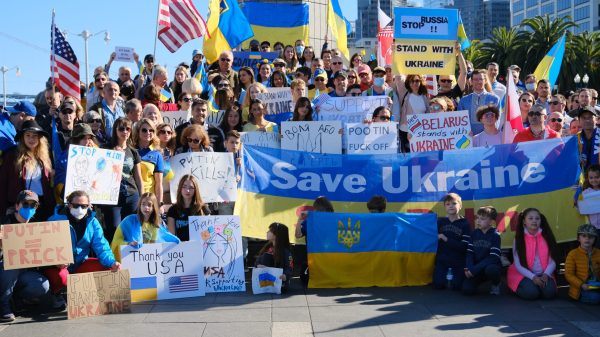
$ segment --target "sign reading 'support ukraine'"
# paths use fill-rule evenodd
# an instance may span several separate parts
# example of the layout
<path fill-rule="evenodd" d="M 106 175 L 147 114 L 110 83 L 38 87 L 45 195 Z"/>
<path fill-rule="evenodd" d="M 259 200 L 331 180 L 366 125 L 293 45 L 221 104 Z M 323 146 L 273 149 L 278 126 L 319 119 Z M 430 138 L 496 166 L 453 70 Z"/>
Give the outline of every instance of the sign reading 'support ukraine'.
<path fill-rule="evenodd" d="M 472 222 L 478 206 L 493 205 L 498 209 L 499 216 L 496 220 L 499 232 L 507 232 L 503 236 L 503 246 L 510 246 L 518 217 L 518 212 L 527 207 L 537 207 L 549 218 L 559 241 L 572 240 L 580 215 L 567 201 L 572 199 L 573 193 L 571 189 L 579 175 L 576 138 L 567 138 L 565 142 L 559 139 L 493 146 L 488 148 L 423 152 L 403 155 L 328 155 L 244 146 L 244 165 L 242 182 L 235 213 L 241 215 L 243 236 L 263 237 L 268 223 L 275 222 L 292 223 L 297 219 L 296 208 L 303 205 L 311 204 L 316 197 L 325 196 L 333 202 L 335 210 L 339 212 L 366 212 L 366 202 L 374 195 L 384 195 L 388 202 L 388 212 L 445 212 L 440 201 L 448 192 L 458 193 L 463 199 L 463 214 Z M 300 165 L 295 163 L 312 162 L 318 163 L 322 160 L 334 164 L 326 166 Z M 262 218 L 260 225 L 255 218 Z M 569 228 L 568 224 L 573 223 L 575 227 Z"/>
<path fill-rule="evenodd" d="M 454 74 L 456 59 L 454 47 L 457 38 L 458 22 L 458 11 L 454 9 L 432 9 L 396 7 L 394 11 L 395 19 L 394 36 L 395 42 L 394 65 L 395 71 L 404 74 L 425 74 L 448 75 Z"/>

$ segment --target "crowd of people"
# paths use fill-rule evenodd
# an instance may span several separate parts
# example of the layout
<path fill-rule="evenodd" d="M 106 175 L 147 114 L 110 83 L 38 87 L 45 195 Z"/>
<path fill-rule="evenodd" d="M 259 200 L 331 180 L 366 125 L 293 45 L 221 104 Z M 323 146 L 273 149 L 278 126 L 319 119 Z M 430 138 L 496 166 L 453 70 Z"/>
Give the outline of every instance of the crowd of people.
<path fill-rule="evenodd" d="M 223 51 L 213 65 L 205 65 L 201 51 L 194 51 L 191 62 L 178 65 L 170 83 L 167 69 L 155 63 L 150 53 L 142 61 L 134 54 L 140 73 L 134 77 L 131 68 L 122 65 L 115 80 L 108 75 L 115 56 L 113 52 L 106 65 L 94 69 L 94 83 L 82 84 L 82 97 L 63 96 L 50 81 L 34 102 L 21 101 L 0 114 L 0 186 L 4 187 L 0 197 L 1 224 L 64 220 L 70 222 L 75 264 L 32 269 L 0 270 L 0 321 L 8 322 L 15 319 L 13 308 L 37 304 L 45 293 L 50 295 L 53 308 L 64 308 L 63 294 L 68 273 L 120 269 L 119 245 L 137 246 L 151 242 L 177 242 L 189 240 L 188 217 L 198 215 L 233 214 L 233 202 L 203 203 L 198 180 L 189 174 L 180 179 L 172 201 L 169 181 L 174 177 L 168 161 L 176 154 L 194 152 L 230 152 L 234 154 L 236 168 L 240 168 L 240 132 L 280 132 L 279 124 L 267 119 L 266 104 L 256 97 L 274 87 L 291 87 L 293 108 L 291 121 L 318 120 L 318 108 L 312 101 L 324 93 L 332 97 L 387 96 L 389 104 L 374 109 L 372 123 L 398 121 L 400 152 L 410 152 L 407 120 L 411 115 L 467 109 L 470 115 L 474 146 L 493 146 L 501 143 L 502 102 L 507 93 L 506 84 L 498 81 L 499 65 L 491 61 L 485 69 L 475 69 L 456 47 L 459 74 L 437 76 L 438 92 L 435 96 L 428 93 L 424 74 L 393 75 L 391 65 L 379 65 L 364 61 L 360 54 L 354 54 L 347 63 L 338 50 L 323 47 L 320 54 L 299 39 L 294 46 L 275 42 L 272 50 L 281 53 L 277 59 L 260 61 L 255 68 L 243 67 L 237 71 L 232 68 L 234 57 L 232 51 Z M 595 89 L 583 88 L 567 94 L 552 93 L 550 83 L 533 75 L 521 76 L 519 66 L 513 64 L 510 69 L 519 92 L 519 106 L 525 130 L 516 135 L 515 142 L 574 136 L 578 139 L 580 164 L 587 176 L 585 193 L 600 190 L 600 157 L 595 149 L 600 141 L 598 93 Z M 479 283 L 487 279 L 492 281 L 491 293 L 498 294 L 501 277 L 500 240 L 492 225 L 497 211 L 491 206 L 478 209 L 475 232 L 460 215 L 461 198 L 451 193 L 444 201 L 447 216 L 439 218 L 439 244 L 432 284 L 437 288 L 452 287 L 473 295 Z M 559 261 L 555 253 L 556 243 L 546 217 L 535 209 L 526 209 L 521 213 L 513 251 L 514 262 L 508 270 L 508 287 L 520 297 L 531 299 L 556 296 L 555 270 Z M 85 190 L 64 195 L 69 148 L 71 144 L 122 151 L 125 156 L 117 206 L 93 206 Z M 600 222 L 600 216 L 590 216 L 591 225 L 579 227 L 577 234 L 581 246 L 567 256 L 566 275 L 571 286 L 570 297 L 586 302 L 600 303 L 600 292 L 591 289 L 600 272 L 600 251 L 593 248 Z M 283 280 L 288 286 L 293 265 L 287 225 L 275 223 L 269 227 L 268 241 L 257 258 L 257 265 L 284 268 Z M 188 111 L 192 118 L 177 127 L 164 123 L 162 117 L 173 111 Z M 252 40 L 249 47 L 254 51 L 271 52 L 271 42 Z M 330 203 L 324 198 L 315 201 L 316 211 L 334 211 Z M 385 211 L 385 198 L 378 197 L 369 205 L 373 211 Z M 217 110 L 224 111 L 222 121 L 211 125 L 206 119 Z M 297 224 L 296 237 L 306 235 L 305 213 Z M 205 66 L 208 85 L 204 88 L 195 76 Z"/>

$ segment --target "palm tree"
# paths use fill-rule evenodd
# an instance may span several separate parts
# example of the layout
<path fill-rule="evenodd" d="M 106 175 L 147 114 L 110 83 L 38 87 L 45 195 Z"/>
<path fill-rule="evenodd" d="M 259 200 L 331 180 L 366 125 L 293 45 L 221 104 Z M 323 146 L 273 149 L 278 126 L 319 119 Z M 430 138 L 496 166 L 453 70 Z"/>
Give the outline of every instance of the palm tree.
<path fill-rule="evenodd" d="M 572 43 L 572 49 L 574 50 L 576 57 L 575 71 L 580 72 L 583 74 L 587 74 L 590 78 L 589 87 L 596 87 L 596 84 L 600 84 L 598 78 L 600 74 L 599 68 L 600 64 L 600 32 L 595 32 L 591 33 L 586 31 L 578 35 L 573 36 Z"/>
<path fill-rule="evenodd" d="M 465 59 L 473 63 L 475 69 L 484 67 L 487 63 L 487 59 L 484 58 L 481 50 L 482 44 L 480 40 L 471 40 L 471 46 L 463 51 L 463 56 L 464 54 Z"/>
<path fill-rule="evenodd" d="M 540 16 L 523 20 L 520 26 L 526 29 L 528 36 L 528 41 L 526 46 L 525 63 L 522 68 L 525 73 L 532 73 L 543 58 L 550 49 L 569 28 L 577 26 L 569 16 L 550 19 L 549 15 L 545 15 L 544 17 Z"/>
<path fill-rule="evenodd" d="M 506 69 L 513 64 L 519 64 L 523 59 L 525 49 L 524 47 L 527 43 L 528 34 L 525 32 L 514 27 L 507 29 L 503 26 L 494 28 L 490 39 L 483 43 L 481 50 L 482 57 L 489 62 L 493 61 L 499 64 L 499 68 L 502 70 Z"/>

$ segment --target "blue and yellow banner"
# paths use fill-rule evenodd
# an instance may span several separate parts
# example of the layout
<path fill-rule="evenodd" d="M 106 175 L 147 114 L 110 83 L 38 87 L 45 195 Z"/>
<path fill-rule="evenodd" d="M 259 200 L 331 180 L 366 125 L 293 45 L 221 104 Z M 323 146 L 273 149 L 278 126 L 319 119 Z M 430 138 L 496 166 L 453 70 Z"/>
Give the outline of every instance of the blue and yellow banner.
<path fill-rule="evenodd" d="M 207 61 L 211 63 L 215 62 L 221 52 L 233 49 L 247 39 L 253 36 L 252 30 L 248 21 L 239 7 L 237 1 L 233 0 L 210 0 L 209 5 L 209 15 L 207 23 L 208 32 L 205 36 L 203 51 Z"/>
<path fill-rule="evenodd" d="M 457 38 L 459 21 L 458 10 L 454 9 L 432 9 L 416 8 L 394 7 L 394 44 L 395 48 L 393 65 L 396 72 L 404 75 L 417 74 L 451 75 L 455 73 L 456 58 L 454 49 Z"/>
<path fill-rule="evenodd" d="M 459 193 L 463 200 L 462 214 L 473 224 L 476 211 L 481 206 L 492 205 L 498 210 L 497 227 L 502 236 L 503 247 L 511 247 L 519 212 L 528 207 L 538 207 L 548 219 L 558 241 L 567 241 L 575 238 L 577 226 L 586 221 L 572 205 L 573 192 L 572 186 L 577 183 L 579 175 L 577 140 L 572 138 L 556 139 L 461 150 L 427 152 L 392 155 L 339 155 L 310 153 L 244 146 L 242 178 L 235 213 L 240 215 L 244 236 L 263 238 L 270 222 L 281 222 L 292 227 L 297 221 L 297 210 L 302 206 L 311 205 L 316 197 L 325 196 L 331 200 L 337 212 L 367 213 L 366 202 L 374 195 L 384 195 L 388 202 L 387 212 L 434 213 L 445 214 L 441 199 L 449 192 Z"/>
<path fill-rule="evenodd" d="M 244 2 L 243 12 L 248 19 L 254 33 L 254 38 L 260 42 L 264 41 L 268 41 L 272 44 L 279 41 L 286 45 L 294 45 L 296 40 L 300 39 L 307 43 L 309 35 L 309 4 L 305 4 L 268 3 L 264 2 Z M 247 42 L 244 47 L 247 48 L 249 42 Z"/>
<path fill-rule="evenodd" d="M 414 285 L 424 285 L 431 282 L 437 245 L 437 218 L 435 214 L 387 213 L 371 214 L 310 212 L 307 219 L 308 257 L 310 275 L 309 288 L 368 287 L 372 286 L 391 287 Z"/>

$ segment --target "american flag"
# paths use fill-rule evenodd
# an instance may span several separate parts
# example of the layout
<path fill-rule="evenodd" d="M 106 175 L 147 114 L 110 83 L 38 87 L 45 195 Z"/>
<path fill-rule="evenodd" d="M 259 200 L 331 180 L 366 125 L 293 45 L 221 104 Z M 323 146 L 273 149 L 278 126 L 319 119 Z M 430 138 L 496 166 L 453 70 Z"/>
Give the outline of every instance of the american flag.
<path fill-rule="evenodd" d="M 167 280 L 168 288 L 169 293 L 181 292 L 196 291 L 199 289 L 199 282 L 197 273 L 192 275 L 176 276 L 169 277 Z"/>
<path fill-rule="evenodd" d="M 67 95 L 72 96 L 79 101 L 80 97 L 80 85 L 79 64 L 76 56 L 73 50 L 59 29 L 52 23 L 51 46 L 53 52 L 51 56 L 51 71 L 54 82 L 63 95 Z"/>
<path fill-rule="evenodd" d="M 158 38 L 165 46 L 169 51 L 173 53 L 179 49 L 183 44 L 189 41 L 202 36 L 207 33 L 207 25 L 194 6 L 191 0 L 160 0 L 158 23 L 159 27 Z"/>

